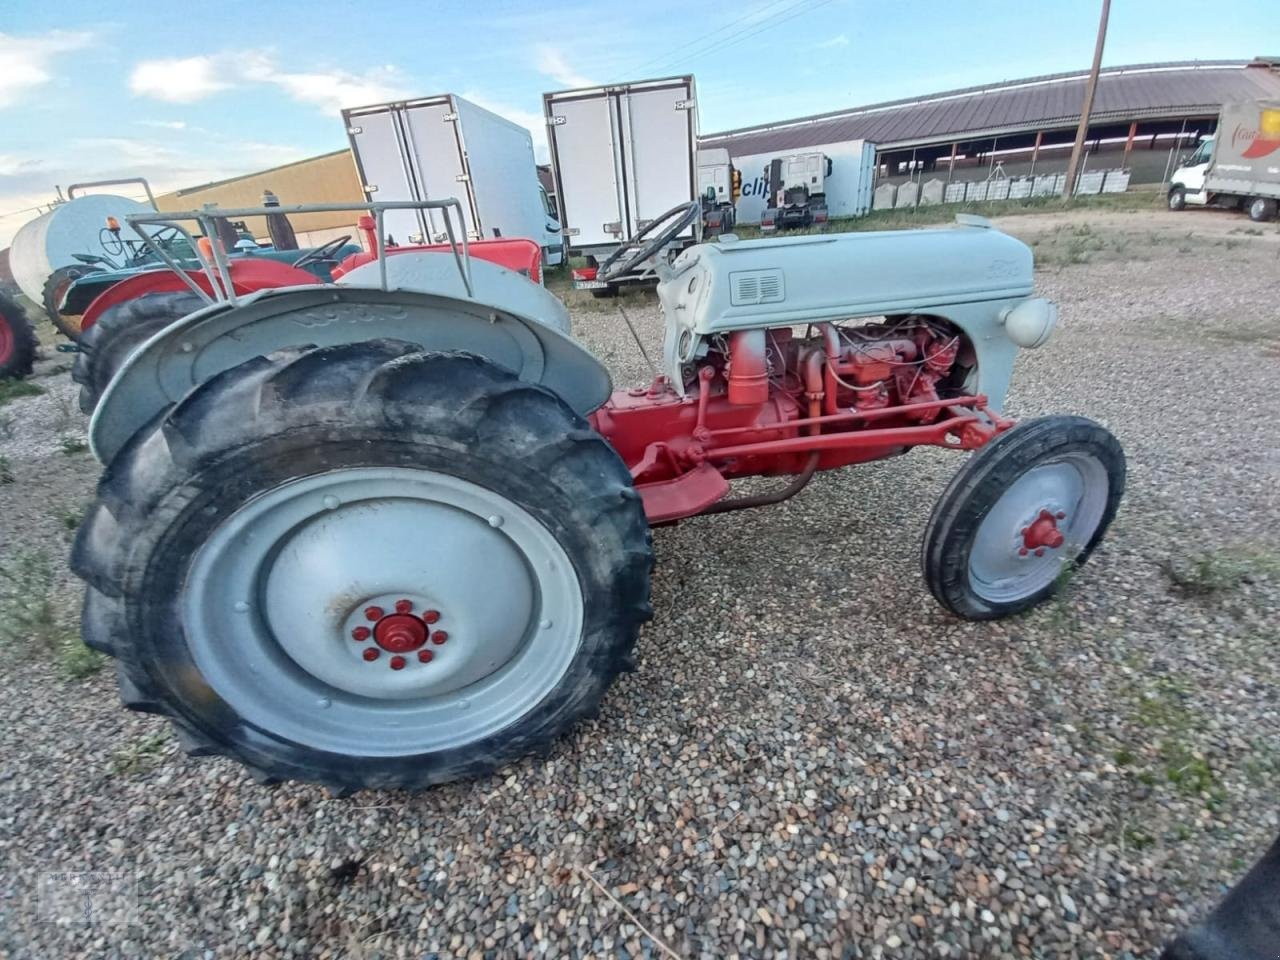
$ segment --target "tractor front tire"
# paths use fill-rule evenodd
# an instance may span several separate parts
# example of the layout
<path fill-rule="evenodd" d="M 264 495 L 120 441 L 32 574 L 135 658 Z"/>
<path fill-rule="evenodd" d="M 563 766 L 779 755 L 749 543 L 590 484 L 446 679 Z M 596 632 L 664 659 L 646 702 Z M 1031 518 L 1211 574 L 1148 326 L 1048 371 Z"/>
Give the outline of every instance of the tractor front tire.
<path fill-rule="evenodd" d="M 556 395 L 472 354 L 424 352 L 412 343 L 377 340 L 332 347 L 290 349 L 242 364 L 207 381 L 137 434 L 109 465 L 73 550 L 73 568 L 88 584 L 82 622 L 85 643 L 117 658 L 121 694 L 127 706 L 168 716 L 188 753 L 234 757 L 264 782 L 291 779 L 322 783 L 341 793 L 362 788 L 414 788 L 486 774 L 550 743 L 595 710 L 616 675 L 630 669 L 640 624 L 649 618 L 650 536 L 641 502 L 616 452 Z"/>
<path fill-rule="evenodd" d="M 193 293 L 183 292 L 150 293 L 115 305 L 106 310 L 84 331 L 79 343 L 79 351 L 72 369 L 72 379 L 81 384 L 79 403 L 82 413 L 91 414 L 111 380 L 134 349 L 157 332 L 205 305 L 205 301 Z"/>
<path fill-rule="evenodd" d="M 36 337 L 28 316 L 21 306 L 10 296 L 0 292 L 0 380 L 24 377 L 31 373 L 36 352 Z"/>
<path fill-rule="evenodd" d="M 959 470 L 936 505 L 925 531 L 921 563 L 927 584 L 938 602 L 960 617 L 973 620 L 995 619 L 1024 611 L 1049 597 L 1060 586 L 1063 572 L 1084 563 L 1101 540 L 1117 509 L 1125 486 L 1126 466 L 1123 451 L 1113 435 L 1096 422 L 1076 416 L 1052 416 L 1021 423 L 987 443 Z"/>
<path fill-rule="evenodd" d="M 90 273 L 101 272 L 100 268 L 84 264 L 75 264 L 58 268 L 47 279 L 42 290 L 42 304 L 50 320 L 58 330 L 74 342 L 80 340 L 82 315 L 64 315 L 59 312 L 58 308 L 69 286 L 76 280 Z"/>

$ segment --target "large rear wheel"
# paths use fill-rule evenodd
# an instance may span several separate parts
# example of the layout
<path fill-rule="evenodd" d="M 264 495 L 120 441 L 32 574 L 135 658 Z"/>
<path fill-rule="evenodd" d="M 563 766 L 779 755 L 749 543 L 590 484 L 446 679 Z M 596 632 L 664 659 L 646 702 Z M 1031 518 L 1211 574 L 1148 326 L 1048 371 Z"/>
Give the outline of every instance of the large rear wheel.
<path fill-rule="evenodd" d="M 91 414 L 111 380 L 134 349 L 162 329 L 205 305 L 205 301 L 190 292 L 162 292 L 148 294 L 115 305 L 105 310 L 84 332 L 79 342 L 79 350 L 72 371 L 72 379 L 81 384 L 79 406 L 84 413 Z"/>
<path fill-rule="evenodd" d="M 555 395 L 471 355 L 430 353 L 400 342 L 372 341 L 329 348 L 294 349 L 241 365 L 204 384 L 132 440 L 109 466 L 74 551 L 74 567 L 89 583 L 83 621 L 86 642 L 118 658 L 122 694 L 128 706 L 169 715 L 190 752 L 233 756 L 264 778 L 314 780 L 343 791 L 365 787 L 416 787 L 484 774 L 550 742 L 592 711 L 617 674 L 629 668 L 639 626 L 647 617 L 651 553 L 647 523 L 627 470 L 610 446 Z"/>
<path fill-rule="evenodd" d="M 974 620 L 993 619 L 1020 612 L 1048 598 L 1059 584 L 1063 569 L 1085 562 L 1102 538 L 1119 505 L 1125 482 L 1125 459 L 1118 441 L 1101 425 L 1082 417 L 1052 416 L 1021 423 L 984 446 L 958 472 L 935 507 L 925 532 L 922 555 L 923 574 L 937 601 L 957 615 Z"/>
<path fill-rule="evenodd" d="M 36 351 L 36 337 L 30 321 L 22 307 L 12 298 L 0 292 L 0 380 L 23 377 L 31 373 Z"/>

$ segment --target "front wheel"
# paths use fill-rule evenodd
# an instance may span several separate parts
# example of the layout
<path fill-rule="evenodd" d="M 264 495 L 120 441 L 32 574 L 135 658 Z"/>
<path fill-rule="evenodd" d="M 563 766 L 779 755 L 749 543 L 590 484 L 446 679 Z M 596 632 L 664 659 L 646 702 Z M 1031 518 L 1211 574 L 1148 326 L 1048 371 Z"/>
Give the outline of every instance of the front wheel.
<path fill-rule="evenodd" d="M 1180 211 L 1184 209 L 1186 205 L 1186 200 L 1185 189 L 1179 185 L 1171 189 L 1167 196 L 1168 209 L 1172 211 Z"/>
<path fill-rule="evenodd" d="M 1263 197 L 1256 197 L 1245 200 L 1244 208 L 1250 219 L 1256 222 L 1263 222 L 1275 219 L 1277 212 L 1277 204 L 1275 200 Z"/>
<path fill-rule="evenodd" d="M 995 619 L 1028 609 L 1054 593 L 1063 570 L 1086 561 L 1113 519 L 1123 493 L 1126 471 L 1125 457 L 1117 439 L 1101 425 L 1082 417 L 1051 416 L 1022 423 L 983 446 L 957 473 L 936 506 L 926 528 L 922 553 L 923 574 L 935 598 L 955 615 L 974 620 Z"/>
<path fill-rule="evenodd" d="M 364 787 L 411 788 L 482 775 L 549 743 L 592 712 L 618 673 L 629 668 L 640 623 L 647 618 L 651 553 L 646 518 L 625 466 L 609 445 L 555 395 L 473 355 L 423 352 L 413 345 L 383 340 L 334 347 L 287 350 L 231 369 L 200 386 L 136 437 L 111 463 L 76 544 L 72 565 L 89 582 L 83 619 L 86 643 L 117 657 L 125 704 L 169 716 L 190 752 L 231 756 L 265 779 L 315 780 L 343 792 Z"/>

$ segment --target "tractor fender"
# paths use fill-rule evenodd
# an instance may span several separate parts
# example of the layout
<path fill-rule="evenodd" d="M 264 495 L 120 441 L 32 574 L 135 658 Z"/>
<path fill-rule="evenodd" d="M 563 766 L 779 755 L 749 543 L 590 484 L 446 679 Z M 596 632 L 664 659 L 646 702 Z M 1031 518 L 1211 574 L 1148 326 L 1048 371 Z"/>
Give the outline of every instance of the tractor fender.
<path fill-rule="evenodd" d="M 81 329 L 89 329 L 106 310 L 119 304 L 148 294 L 160 292 L 183 292 L 190 289 L 180 276 L 165 267 L 137 273 L 115 282 L 95 297 L 84 311 L 81 321 Z M 319 283 L 318 279 L 305 271 L 277 261 L 247 257 L 238 257 L 231 260 L 229 268 L 233 285 L 237 294 L 247 294 L 263 288 Z M 188 270 L 187 275 L 205 294 L 211 294 L 212 286 L 208 277 L 203 270 Z"/>
<path fill-rule="evenodd" d="M 230 368 L 282 348 L 305 345 L 328 346 L 384 338 L 408 341 L 433 351 L 464 351 L 479 355 L 513 371 L 521 380 L 546 386 L 583 417 L 606 401 L 613 387 L 605 367 L 569 336 L 567 311 L 553 295 L 519 275 L 494 265 L 473 261 L 473 296 L 401 288 L 382 290 L 353 283 L 367 267 L 351 272 L 343 285 L 316 285 L 264 290 L 241 299 L 234 305 L 222 302 L 198 310 L 154 335 L 133 353 L 112 380 L 94 412 L 90 426 L 90 445 L 100 461 L 108 464 L 136 431 L 191 389 Z M 389 265 L 419 256 L 406 254 L 386 261 Z M 491 270 L 511 275 L 494 279 Z"/>

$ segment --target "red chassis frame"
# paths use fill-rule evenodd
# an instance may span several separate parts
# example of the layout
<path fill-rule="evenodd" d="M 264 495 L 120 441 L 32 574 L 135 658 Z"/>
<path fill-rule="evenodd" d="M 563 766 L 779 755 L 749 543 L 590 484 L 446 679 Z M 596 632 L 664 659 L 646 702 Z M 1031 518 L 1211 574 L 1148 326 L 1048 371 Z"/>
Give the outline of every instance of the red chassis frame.
<path fill-rule="evenodd" d="M 882 394 L 879 406 L 869 399 L 842 404 L 841 397 L 852 386 L 843 376 L 880 376 L 880 367 L 868 375 L 866 360 L 842 348 L 835 326 L 820 323 L 818 345 L 798 342 L 799 383 L 789 388 L 768 377 L 763 330 L 730 334 L 727 355 L 702 361 L 696 382 L 682 398 L 661 375 L 647 388 L 616 391 L 606 405 L 590 415 L 591 423 L 615 448 L 628 467 L 651 524 L 663 524 L 694 516 L 779 502 L 798 492 L 815 472 L 896 455 L 921 444 L 973 451 L 1016 423 L 989 409 L 985 395 L 938 396 L 930 382 L 912 402 L 892 403 Z M 732 478 L 789 474 L 794 479 L 774 493 L 727 499 Z M 952 338 L 942 362 L 954 363 L 958 338 Z M 902 339 L 877 343 L 907 350 Z"/>

